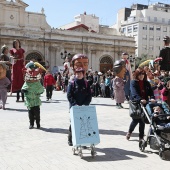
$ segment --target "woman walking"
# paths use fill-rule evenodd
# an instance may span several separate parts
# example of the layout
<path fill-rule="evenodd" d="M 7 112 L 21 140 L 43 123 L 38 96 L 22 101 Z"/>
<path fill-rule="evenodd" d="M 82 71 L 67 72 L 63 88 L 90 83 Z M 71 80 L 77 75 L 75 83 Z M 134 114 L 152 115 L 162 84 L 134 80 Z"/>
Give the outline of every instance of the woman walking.
<path fill-rule="evenodd" d="M 153 102 L 155 101 L 154 98 L 154 94 L 150 84 L 147 80 L 147 76 L 145 71 L 142 69 L 137 69 L 135 72 L 134 76 L 134 80 L 131 80 L 130 85 L 130 89 L 131 93 L 130 100 L 134 102 L 140 103 L 140 102 L 145 105 L 149 99 Z M 142 140 L 144 136 L 145 123 L 144 122 L 141 117 L 135 118 L 132 117 L 132 121 L 129 128 L 127 135 L 126 134 L 126 139 L 129 140 L 131 136 L 131 135 L 135 128 L 138 123 L 139 123 L 139 140 Z"/>

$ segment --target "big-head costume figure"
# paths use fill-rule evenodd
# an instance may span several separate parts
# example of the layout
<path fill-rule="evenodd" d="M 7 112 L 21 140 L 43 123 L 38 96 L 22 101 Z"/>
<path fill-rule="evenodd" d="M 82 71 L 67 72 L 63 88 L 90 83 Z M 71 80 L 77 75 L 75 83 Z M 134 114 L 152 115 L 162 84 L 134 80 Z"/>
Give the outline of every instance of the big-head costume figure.
<path fill-rule="evenodd" d="M 113 88 L 116 102 L 116 106 L 119 110 L 120 109 L 124 107 L 120 104 L 123 103 L 124 103 L 125 96 L 124 87 L 124 81 L 123 79 L 126 72 L 126 68 L 125 61 L 123 60 L 119 60 L 115 61 L 114 65 L 113 70 L 116 76 L 115 77 L 113 81 Z"/>
<path fill-rule="evenodd" d="M 0 109 L 4 109 L 5 111 L 5 106 L 7 98 L 7 87 L 9 86 L 10 82 L 8 78 L 6 76 L 6 71 L 7 67 L 5 63 L 1 62 L 0 63 Z M 2 104 L 1 106 L 1 102 L 2 100 Z"/>
<path fill-rule="evenodd" d="M 91 101 L 92 95 L 91 97 L 91 92 L 90 87 L 87 81 L 86 79 L 85 81 L 85 74 L 88 69 L 88 58 L 86 55 L 82 54 L 76 54 L 72 59 L 71 64 L 72 70 L 73 68 L 74 76 L 75 76 L 72 81 L 71 80 L 68 86 L 67 95 L 67 96 L 70 106 L 70 108 L 77 105 L 80 106 L 85 105 L 89 105 Z M 72 139 L 71 124 L 69 128 L 68 141 L 68 145 L 71 146 L 72 146 Z"/>
<path fill-rule="evenodd" d="M 132 80 L 132 73 L 131 64 L 129 60 L 128 61 L 129 55 L 126 53 L 122 53 L 122 59 L 125 61 L 126 71 L 124 78 L 125 82 L 126 82 L 124 86 L 124 88 L 126 100 L 129 100 L 130 92 L 130 80 Z"/>
<path fill-rule="evenodd" d="M 41 103 L 40 96 L 44 91 L 44 89 L 40 82 L 41 76 L 41 74 L 43 70 L 46 71 L 46 69 L 40 64 L 36 62 L 30 61 L 25 67 L 25 69 L 23 70 L 25 77 L 25 82 L 22 88 L 22 91 L 25 95 L 25 105 L 26 105 L 28 109 L 30 125 L 29 127 L 31 130 L 34 126 L 34 119 L 36 120 L 37 128 L 40 128 L 40 107 Z"/>
<path fill-rule="evenodd" d="M 83 54 L 77 54 L 75 55 L 74 55 L 71 62 L 71 66 L 74 72 L 76 72 L 74 71 L 78 68 L 83 68 L 85 71 L 84 75 L 88 69 L 88 66 L 89 60 L 87 56 Z"/>

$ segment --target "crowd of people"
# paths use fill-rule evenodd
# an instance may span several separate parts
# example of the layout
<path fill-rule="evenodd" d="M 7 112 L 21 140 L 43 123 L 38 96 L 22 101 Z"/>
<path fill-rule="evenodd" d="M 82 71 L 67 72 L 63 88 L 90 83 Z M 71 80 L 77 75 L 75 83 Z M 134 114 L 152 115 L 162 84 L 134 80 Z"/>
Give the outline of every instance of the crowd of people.
<path fill-rule="evenodd" d="M 139 67 L 132 72 L 131 66 L 128 57 L 128 53 L 122 53 L 122 58 L 114 63 L 113 70 L 109 70 L 106 72 L 93 71 L 92 69 L 88 69 L 88 65 L 89 61 L 87 56 L 82 54 L 76 54 L 69 63 L 67 57 L 64 66 L 64 71 L 61 73 L 59 72 L 52 74 L 49 69 L 42 78 L 41 83 L 46 90 L 46 100 L 48 101 L 52 99 L 52 94 L 53 90 L 62 91 L 67 94 L 70 107 L 77 105 L 89 105 L 92 97 L 101 97 L 115 99 L 117 109 L 123 109 L 122 103 L 126 100 L 140 102 L 145 105 L 148 101 L 153 102 L 165 102 L 170 106 L 170 55 L 168 56 L 170 50 L 169 45 L 170 40 L 168 36 L 164 37 L 165 47 L 161 50 L 159 58 L 154 60 L 153 67 L 149 66 Z M 34 83 L 34 87 L 38 81 L 37 87 L 41 88 L 39 83 L 41 78 L 35 74 L 43 74 L 41 71 L 37 73 L 35 70 L 40 65 L 32 61 L 26 65 L 24 55 L 25 51 L 21 48 L 21 44 L 19 40 L 14 40 L 13 47 L 9 50 L 7 46 L 3 45 L 1 49 L 2 53 L 0 57 L 0 98 L 2 101 L 2 105 L 0 105 L 0 109 L 5 109 L 5 105 L 8 91 L 12 93 L 17 93 L 16 103 L 20 100 L 20 96 L 25 102 L 30 114 L 30 125 L 33 129 L 34 114 L 35 110 L 39 109 L 40 103 L 39 98 L 43 90 L 37 94 L 32 88 L 33 93 L 35 93 L 35 100 L 38 101 L 38 109 L 36 104 L 32 104 L 28 94 L 29 90 L 27 88 L 29 83 Z M 145 124 L 141 118 L 132 117 L 132 121 L 129 128 L 126 138 L 129 140 L 137 124 L 139 123 L 139 136 L 140 140 L 143 139 Z M 72 146 L 71 131 L 71 127 L 70 125 L 69 130 L 68 144 Z M 38 123 L 36 127 L 40 128 L 40 110 L 37 119 Z M 24 74 L 23 69 L 29 70 Z M 69 68 L 73 68 L 73 72 L 71 73 Z M 8 57 L 8 52 L 10 52 L 10 57 Z M 33 79 L 37 76 L 39 78 Z M 28 76 L 25 79 L 24 76 Z"/>

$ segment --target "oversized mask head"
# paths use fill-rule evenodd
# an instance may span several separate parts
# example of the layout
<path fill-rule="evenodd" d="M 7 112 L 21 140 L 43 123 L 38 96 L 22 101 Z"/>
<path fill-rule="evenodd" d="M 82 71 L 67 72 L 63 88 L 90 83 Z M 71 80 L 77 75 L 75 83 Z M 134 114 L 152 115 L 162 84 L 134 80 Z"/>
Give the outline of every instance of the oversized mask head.
<path fill-rule="evenodd" d="M 118 77 L 123 79 L 126 72 L 126 69 L 125 62 L 122 58 L 122 60 L 117 60 L 115 61 L 113 69 L 116 75 L 117 77 L 118 75 Z"/>
<path fill-rule="evenodd" d="M 0 79 L 2 79 L 6 77 L 6 72 L 7 68 L 6 64 L 5 64 L 2 62 L 0 62 Z"/>
<path fill-rule="evenodd" d="M 85 74 L 88 69 L 88 67 L 89 61 L 87 56 L 83 54 L 77 54 L 73 56 L 71 63 L 73 71 L 75 72 L 76 69 L 82 68 L 85 70 Z"/>
<path fill-rule="evenodd" d="M 30 61 L 30 62 L 26 64 L 24 71 L 25 79 L 25 81 L 32 82 L 36 81 L 41 79 L 41 73 L 44 71 L 42 70 L 46 71 L 46 70 L 42 65 L 37 62 Z"/>

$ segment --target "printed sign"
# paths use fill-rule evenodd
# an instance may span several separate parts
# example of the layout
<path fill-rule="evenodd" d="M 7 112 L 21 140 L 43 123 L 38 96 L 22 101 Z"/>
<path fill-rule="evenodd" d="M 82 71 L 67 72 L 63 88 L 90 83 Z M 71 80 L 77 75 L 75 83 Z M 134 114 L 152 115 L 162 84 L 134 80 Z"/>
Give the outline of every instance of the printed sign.
<path fill-rule="evenodd" d="M 96 110 L 95 106 L 73 106 L 70 110 L 71 124 L 72 132 L 72 136 L 73 146 L 89 146 L 93 144 L 96 145 L 100 143 L 99 133 L 98 126 L 97 118 L 96 114 Z"/>

